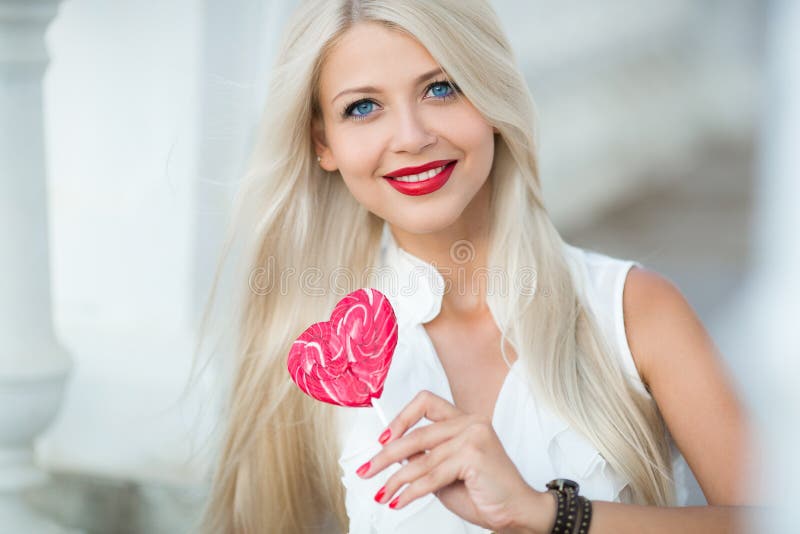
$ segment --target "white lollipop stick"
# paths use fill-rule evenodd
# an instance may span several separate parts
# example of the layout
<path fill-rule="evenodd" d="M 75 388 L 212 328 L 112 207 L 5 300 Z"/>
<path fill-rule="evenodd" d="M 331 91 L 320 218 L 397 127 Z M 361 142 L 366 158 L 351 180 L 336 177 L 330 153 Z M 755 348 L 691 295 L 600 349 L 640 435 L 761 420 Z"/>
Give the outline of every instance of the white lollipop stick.
<path fill-rule="evenodd" d="M 389 423 L 382 408 L 381 408 L 378 398 L 373 397 L 371 400 L 371 404 L 382 423 L 385 428 L 389 426 Z M 406 457 L 398 463 L 404 466 L 408 463 L 408 459 Z"/>
<path fill-rule="evenodd" d="M 377 397 L 371 397 L 371 404 L 381 421 L 384 427 L 388 427 L 389 424 L 384 412 L 379 403 Z"/>

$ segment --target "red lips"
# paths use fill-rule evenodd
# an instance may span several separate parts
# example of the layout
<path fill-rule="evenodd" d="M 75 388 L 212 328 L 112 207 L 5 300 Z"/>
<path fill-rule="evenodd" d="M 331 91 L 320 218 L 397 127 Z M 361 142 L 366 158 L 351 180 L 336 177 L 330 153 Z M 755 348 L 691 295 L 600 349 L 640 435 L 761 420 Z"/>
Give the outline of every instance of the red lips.
<path fill-rule="evenodd" d="M 394 189 L 408 196 L 418 196 L 430 194 L 442 188 L 448 181 L 458 161 L 454 161 L 444 166 L 443 170 L 435 176 L 428 179 L 416 182 L 405 182 L 397 179 L 389 178 L 384 178 Z"/>
<path fill-rule="evenodd" d="M 416 174 L 443 166 L 455 160 L 436 160 L 417 167 L 408 167 L 400 168 L 383 176 L 393 178 Z"/>

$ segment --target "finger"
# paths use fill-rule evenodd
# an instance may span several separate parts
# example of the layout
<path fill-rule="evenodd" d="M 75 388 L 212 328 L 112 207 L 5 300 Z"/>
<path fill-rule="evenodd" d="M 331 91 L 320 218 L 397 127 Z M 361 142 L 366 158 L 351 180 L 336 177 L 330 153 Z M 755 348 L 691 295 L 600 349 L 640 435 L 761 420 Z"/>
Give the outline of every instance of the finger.
<path fill-rule="evenodd" d="M 392 464 L 432 449 L 456 436 L 473 423 L 473 416 L 463 415 L 452 419 L 431 424 L 416 428 L 407 434 L 394 441 L 388 443 L 357 472 L 362 478 L 370 478 Z"/>
<path fill-rule="evenodd" d="M 455 482 L 462 479 L 462 473 L 480 464 L 480 454 L 476 448 L 465 447 L 455 439 L 445 445 L 452 449 L 443 454 L 443 458 L 425 472 L 410 480 L 406 488 L 397 496 L 388 503 L 392 509 L 399 509 L 421 497 L 434 492 Z M 389 489 L 388 480 L 383 501 L 388 499 Z M 437 458 L 433 458 L 430 463 L 436 462 Z"/>
<path fill-rule="evenodd" d="M 385 437 L 382 443 L 386 443 L 391 440 L 397 439 L 424 417 L 433 422 L 449 419 L 464 414 L 456 406 L 439 396 L 427 390 L 422 390 L 411 400 L 389 424 L 387 429 L 381 437 Z"/>
<path fill-rule="evenodd" d="M 451 440 L 442 444 L 413 462 L 411 462 L 391 475 L 376 496 L 376 501 L 380 503 L 387 502 L 391 499 L 393 495 L 405 485 L 425 476 L 429 473 L 450 456 L 456 454 L 460 445 L 458 440 Z"/>
<path fill-rule="evenodd" d="M 408 463 L 416 461 L 427 454 L 428 454 L 428 451 L 422 451 L 424 452 L 419 452 L 412 455 L 407 458 Z"/>
<path fill-rule="evenodd" d="M 461 475 L 464 469 L 461 463 L 457 458 L 452 457 L 443 461 L 427 473 L 411 482 L 407 486 L 402 492 L 389 502 L 389 506 L 393 509 L 400 509 L 423 496 L 436 493 L 451 486 L 456 482 L 462 481 Z"/>

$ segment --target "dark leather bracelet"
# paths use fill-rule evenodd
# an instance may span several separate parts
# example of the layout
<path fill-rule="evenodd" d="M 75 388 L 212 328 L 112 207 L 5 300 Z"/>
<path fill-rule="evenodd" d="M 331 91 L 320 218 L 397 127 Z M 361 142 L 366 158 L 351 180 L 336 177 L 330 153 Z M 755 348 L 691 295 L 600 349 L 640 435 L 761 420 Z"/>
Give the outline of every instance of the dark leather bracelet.
<path fill-rule="evenodd" d="M 590 524 L 592 515 L 592 505 L 590 500 L 582 496 L 578 496 L 579 502 L 578 506 L 579 510 L 579 514 L 576 533 L 580 534 L 588 534 Z"/>
<path fill-rule="evenodd" d="M 551 534 L 588 534 L 592 514 L 591 501 L 579 495 L 579 485 L 574 481 L 567 479 L 554 479 L 547 483 L 546 487 L 556 498 L 557 503 L 556 516 Z"/>

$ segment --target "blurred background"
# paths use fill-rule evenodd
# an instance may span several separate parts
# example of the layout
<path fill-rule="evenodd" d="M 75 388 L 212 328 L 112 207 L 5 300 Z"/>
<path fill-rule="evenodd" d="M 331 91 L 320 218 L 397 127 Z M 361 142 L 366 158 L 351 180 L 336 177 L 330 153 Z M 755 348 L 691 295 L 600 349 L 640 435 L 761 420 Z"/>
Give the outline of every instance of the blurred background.
<path fill-rule="evenodd" d="M 198 1 L 0 0 L 0 258 L 4 274 L 0 285 L 0 532 L 187 533 L 202 504 L 211 467 L 208 440 L 216 425 L 221 371 L 211 366 L 187 396 L 180 396 L 188 379 L 198 327 L 229 214 L 229 204 L 250 149 L 258 119 L 268 101 L 267 80 L 279 34 L 296 1 L 283 0 Z M 779 532 L 790 532 L 800 515 L 787 504 L 797 501 L 800 463 L 792 452 L 798 441 L 800 335 L 797 329 L 800 262 L 800 161 L 800 3 L 792 0 L 603 0 L 493 0 L 538 105 L 541 174 L 551 215 L 568 243 L 635 260 L 673 280 L 693 305 L 724 355 L 732 377 L 755 417 L 766 447 L 764 466 L 753 478 L 754 490 L 774 494 L 780 513 L 755 519 Z M 685 505 L 705 503 L 689 472 L 682 472 Z"/>

